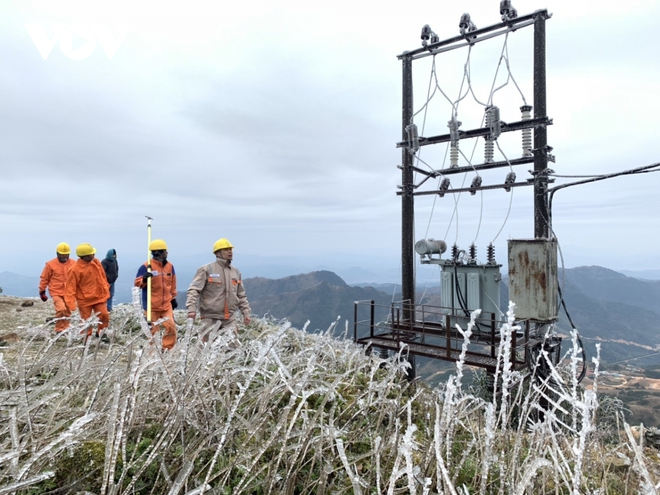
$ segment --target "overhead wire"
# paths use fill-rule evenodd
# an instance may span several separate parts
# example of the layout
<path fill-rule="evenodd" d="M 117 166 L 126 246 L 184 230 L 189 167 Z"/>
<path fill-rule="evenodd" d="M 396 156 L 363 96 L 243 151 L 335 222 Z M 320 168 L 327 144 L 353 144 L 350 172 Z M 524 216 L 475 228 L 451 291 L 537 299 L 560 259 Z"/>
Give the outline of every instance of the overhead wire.
<path fill-rule="evenodd" d="M 588 176 L 583 180 L 556 186 L 548 189 L 548 216 L 547 225 L 550 233 L 557 243 L 562 266 L 562 275 L 563 283 L 565 286 L 565 270 L 563 254 L 557 238 L 556 234 L 552 228 L 552 200 L 554 195 L 557 191 L 565 188 L 589 183 L 625 175 L 633 175 L 660 171 L 660 163 L 656 163 L 649 165 L 635 168 L 609 174 L 605 174 L 594 176 Z M 579 345 L 581 349 L 583 365 L 577 382 L 581 382 L 586 375 L 587 370 L 586 353 L 580 334 L 568 311 L 561 288 L 562 284 L 558 284 L 558 294 L 560 298 L 560 304 L 563 308 L 572 329 L 576 331 Z M 555 174 L 548 174 L 554 177 L 559 177 Z"/>
<path fill-rule="evenodd" d="M 508 85 L 508 78 L 502 85 L 495 89 L 495 84 L 497 80 L 497 76 L 498 76 L 502 61 L 508 42 L 508 33 L 505 34 L 504 42 L 502 47 L 502 51 L 498 60 L 497 66 L 493 80 L 487 106 L 492 105 L 493 99 L 494 94 L 501 89 L 507 85 Z"/>
<path fill-rule="evenodd" d="M 495 92 L 506 86 L 511 80 L 520 94 L 524 104 L 526 104 L 526 98 L 517 83 L 512 73 L 508 53 L 508 33 L 507 33 L 489 95 L 487 102 L 492 103 Z M 470 92 L 476 101 L 482 104 L 476 96 L 471 83 L 471 66 L 470 62 L 471 50 L 470 46 L 464 68 L 464 75 L 459 92 L 459 96 L 455 102 L 451 102 L 452 112 L 452 119 L 458 115 L 458 105 Z M 456 241 L 459 235 L 458 206 L 460 194 L 454 195 L 454 208 L 445 237 L 446 239 L 456 216 Z M 502 60 L 504 60 L 508 75 L 505 83 L 496 88 L 495 86 Z M 513 197 L 513 191 L 511 191 L 510 199 L 505 218 L 492 243 L 498 238 L 506 225 L 512 209 Z M 483 218 L 484 199 L 482 190 L 480 192 L 480 212 L 479 221 L 474 241 L 478 238 Z M 478 143 L 478 137 L 474 142 L 470 159 L 459 149 L 460 153 L 471 167 Z M 435 59 L 432 70 L 432 76 L 440 93 L 447 98 L 446 94 L 440 86 L 435 69 Z M 514 171 L 510 161 L 497 142 L 498 149 L 508 164 L 510 171 Z M 437 198 L 435 196 L 427 228 L 427 236 L 431 224 Z M 468 90 L 463 94 L 462 89 L 466 79 L 468 83 Z M 443 170 L 447 156 L 449 146 L 445 150 L 445 155 L 443 161 Z M 463 187 L 467 178 L 467 173 L 463 178 Z M 494 305 L 499 308 L 499 301 Z M 480 174 L 475 170 L 478 176 Z"/>
<path fill-rule="evenodd" d="M 493 97 L 496 90 L 494 89 L 498 76 L 502 58 L 508 44 L 508 34 L 507 32 L 496 70 L 492 82 L 489 96 L 487 101 L 489 105 L 492 104 Z M 484 201 L 483 191 L 480 189 L 480 208 L 478 225 L 473 240 L 473 245 L 477 241 L 480 232 L 483 219 Z M 472 160 L 478 143 L 478 137 L 475 141 L 471 157 L 469 161 L 461 151 L 461 153 L 475 172 L 477 176 L 481 176 L 472 164 Z M 474 94 L 474 91 L 471 91 L 476 101 L 480 103 Z M 505 84 L 501 86 L 498 90 L 508 84 L 508 79 Z M 482 126 L 485 121 L 485 114 L 482 120 Z M 470 87 L 472 86 L 469 78 L 468 83 Z M 466 173 L 463 184 L 465 183 Z M 458 231 L 457 233 L 457 240 L 458 238 Z"/>
<path fill-rule="evenodd" d="M 660 354 L 660 352 L 652 352 L 654 353 L 650 353 L 623 359 L 611 362 L 608 362 L 608 365 L 612 366 L 611 365 L 629 361 L 653 356 Z"/>
<path fill-rule="evenodd" d="M 410 124 L 413 124 L 412 119 L 424 109 L 421 132 L 423 136 L 425 129 L 429 103 L 435 94 L 435 88 L 441 89 L 436 85 L 431 93 L 431 88 L 435 75 L 435 63 L 436 59 L 433 55 L 432 62 L 432 66 L 427 93 L 427 97 L 426 101 L 420 110 L 413 114 Z M 420 160 L 433 171 L 436 172 L 431 166 L 421 159 L 421 149 L 414 154 L 414 156 L 418 164 Z M 416 279 L 417 268 L 415 263 L 413 263 L 413 277 Z M 430 279 L 422 296 L 424 298 L 430 284 Z M 416 225 L 413 224 L 413 239 L 415 234 Z M 392 300 L 394 300 L 394 292 L 393 294 Z M 427 233 L 429 228 L 431 226 L 427 227 Z M 400 269 L 401 267 L 401 261 L 400 263 Z M 416 172 L 414 177 L 416 177 Z M 437 77 L 436 82 L 437 84 Z"/>
<path fill-rule="evenodd" d="M 581 349 L 583 365 L 580 373 L 577 379 L 578 383 L 582 381 L 586 375 L 587 369 L 587 360 L 586 351 L 579 332 L 576 325 L 573 321 L 568 310 L 561 288 L 562 285 L 565 286 L 566 282 L 566 272 L 563 251 L 554 231 L 551 230 L 553 237 L 556 241 L 557 247 L 561 262 L 562 283 L 558 283 L 557 289 L 560 300 L 560 305 L 564 310 L 571 328 L 577 332 L 577 339 Z M 559 308 L 557 308 L 557 315 L 559 312 Z"/>
<path fill-rule="evenodd" d="M 524 104 L 526 105 L 526 98 L 517 83 L 512 73 L 509 60 L 508 45 L 508 40 L 509 34 L 507 31 L 504 41 L 503 46 L 494 80 L 491 89 L 491 93 L 489 97 L 489 104 L 492 104 L 494 94 L 501 89 L 509 84 L 509 80 L 513 81 L 516 88 L 520 94 Z M 495 242 L 503 230 L 507 223 L 512 210 L 512 206 L 514 193 L 513 187 L 510 192 L 510 199 L 507 211 L 502 225 L 493 239 L 492 238 L 491 245 Z M 496 79 L 503 59 L 507 70 L 507 80 L 501 86 L 494 90 Z M 513 172 L 513 168 L 510 161 L 500 146 L 498 141 L 494 141 L 498 150 L 509 166 L 510 171 Z"/>
<path fill-rule="evenodd" d="M 422 127 L 422 135 L 424 131 L 430 102 L 437 93 L 441 94 L 451 105 L 452 119 L 457 118 L 459 103 L 471 93 L 475 101 L 483 106 L 487 106 L 493 102 L 495 93 L 506 86 L 512 81 L 526 105 L 526 99 L 511 71 L 508 48 L 508 33 L 506 33 L 486 104 L 479 100 L 472 85 L 471 70 L 471 56 L 472 46 L 468 47 L 466 59 L 464 63 L 463 75 L 456 100 L 451 100 L 441 86 L 438 78 L 435 53 L 432 58 L 431 70 L 426 100 L 418 111 L 414 113 L 413 118 L 422 112 L 424 116 Z M 445 237 L 446 239 L 455 219 L 455 242 L 459 237 L 459 230 L 458 209 L 461 193 L 453 194 L 454 199 L 454 206 Z M 445 150 L 442 166 L 440 170 L 435 169 L 431 164 L 421 159 L 421 151 L 415 152 L 415 158 L 433 172 L 441 172 L 446 165 L 449 148 L 449 144 Z M 480 206 L 479 219 L 473 243 L 477 241 L 482 226 L 484 210 L 484 193 L 480 189 Z M 469 159 L 460 149 L 459 152 L 479 177 L 480 173 L 473 167 L 473 159 L 480 138 L 476 137 Z M 492 242 L 498 238 L 508 221 L 512 209 L 513 197 L 513 191 L 511 193 L 506 215 L 502 224 Z M 438 198 L 435 195 L 426 229 L 425 236 L 428 236 Z M 503 61 L 507 71 L 507 77 L 504 83 L 496 87 L 497 81 Z M 513 170 L 510 161 L 497 142 L 495 140 L 498 149 L 508 164 L 511 171 Z M 460 188 L 464 188 L 467 177 L 465 173 Z M 463 90 L 467 81 L 467 90 Z M 482 119 L 482 126 L 485 119 L 485 115 Z"/>
<path fill-rule="evenodd" d="M 591 178 L 595 179 L 608 178 L 611 176 L 609 174 L 603 175 L 604 174 L 594 175 L 563 175 L 552 173 L 551 176 L 557 178 Z M 660 168 L 656 170 L 642 170 L 632 173 L 635 174 L 659 172 L 660 172 Z M 619 173 L 617 173 L 617 175 L 622 175 Z"/>
<path fill-rule="evenodd" d="M 462 93 L 463 87 L 468 77 L 471 52 L 471 47 L 469 47 L 466 61 L 464 65 L 463 78 L 458 92 L 458 96 L 456 100 L 451 100 L 447 95 L 440 85 L 437 76 L 436 65 L 435 60 L 436 56 L 434 54 L 431 72 L 431 76 L 435 84 L 436 89 L 445 97 L 451 106 L 452 110 L 452 118 L 456 117 L 458 113 L 458 104 L 466 97 L 469 92 Z M 457 211 L 460 194 L 454 196 L 454 210 L 451 217 L 448 230 L 444 237 L 446 238 L 454 218 L 458 216 Z M 437 196 L 433 203 L 427 228 L 427 234 L 430 227 L 437 201 Z M 445 168 L 449 146 L 446 146 L 445 153 L 441 170 Z M 462 187 L 464 186 L 466 177 L 464 176 Z M 470 85 L 468 80 L 468 89 Z M 458 219 L 457 221 L 457 230 L 458 228 Z M 429 164 L 429 168 L 433 169 Z M 433 93 L 435 95 L 435 88 Z"/>
<path fill-rule="evenodd" d="M 436 94 L 436 90 L 440 92 L 450 104 L 452 108 L 452 116 L 457 115 L 457 107 L 461 100 L 467 96 L 467 92 L 461 96 L 463 86 L 465 82 L 465 74 L 461 83 L 458 94 L 458 98 L 454 101 L 449 98 L 440 85 L 437 75 L 436 66 L 436 56 L 432 56 L 431 70 L 429 84 L 427 91 L 427 98 L 425 102 L 419 110 L 413 114 L 413 117 L 424 111 L 424 117 L 422 127 L 422 134 L 424 133 L 429 104 L 432 99 Z M 425 236 L 428 236 L 437 200 L 437 196 L 433 202 L 426 230 Z M 421 159 L 419 150 L 415 155 L 416 160 L 427 166 L 431 171 L 436 172 L 436 170 L 428 163 Z M 446 147 L 442 167 L 444 169 L 449 148 Z M 430 286 L 430 277 L 422 296 L 424 298 Z M 454 213 L 456 213 L 457 207 L 455 203 Z M 468 51 L 468 61 L 471 48 Z M 433 83 L 433 91 L 431 91 L 432 82 Z"/>
<path fill-rule="evenodd" d="M 507 213 L 501 227 L 493 239 L 492 238 L 491 244 L 494 244 L 497 239 L 505 227 L 509 217 L 512 210 L 513 197 L 514 193 L 514 187 L 509 191 L 510 199 L 508 208 Z M 511 171 L 513 171 L 513 168 L 508 158 L 499 145 L 496 141 L 496 145 L 499 151 L 507 162 Z"/>
<path fill-rule="evenodd" d="M 613 173 L 590 177 L 582 180 L 555 186 L 548 189 L 548 214 L 547 225 L 549 229 L 552 229 L 552 206 L 554 194 L 559 190 L 574 186 L 595 182 L 625 175 L 633 175 L 660 171 L 660 163 L 655 163 L 653 164 Z M 548 174 L 551 176 L 556 176 L 553 174 Z"/>
<path fill-rule="evenodd" d="M 450 104 L 452 109 L 452 119 L 457 117 L 459 104 L 467 95 L 471 93 L 476 102 L 482 105 L 487 106 L 477 98 L 471 83 L 471 46 L 469 46 L 457 99 L 452 101 L 440 85 L 437 75 L 436 66 L 436 58 L 434 54 L 431 69 L 431 80 L 436 84 L 432 93 L 429 86 L 427 93 L 427 101 L 415 115 L 425 109 L 425 118 L 430 100 L 437 91 L 444 96 Z M 487 102 L 492 103 L 494 93 L 508 84 L 509 80 L 513 81 L 525 102 L 527 102 L 512 74 L 508 56 L 508 32 L 505 37 L 497 67 L 492 82 Z M 459 235 L 458 208 L 461 192 L 455 195 L 454 208 L 445 237 L 446 238 L 456 217 L 456 242 Z M 504 60 L 508 75 L 506 82 L 497 88 L 495 86 L 503 59 Z M 484 201 L 483 192 L 480 190 L 480 211 L 479 220 L 474 240 L 476 242 L 480 232 L 483 219 Z M 478 145 L 478 139 L 476 137 L 470 158 L 468 158 L 460 149 L 459 152 L 471 167 L 472 165 L 474 154 Z M 427 227 L 427 233 L 430 228 L 437 198 L 434 199 Z M 461 188 L 465 186 L 468 175 L 464 175 Z M 443 170 L 445 165 L 448 149 L 447 147 L 443 161 Z M 422 161 L 430 170 L 437 171 L 429 164 Z M 463 94 L 463 88 L 467 80 L 468 88 Z M 476 175 L 481 175 L 475 170 Z"/>
<path fill-rule="evenodd" d="M 456 117 L 458 113 L 458 104 L 467 96 L 468 92 L 463 93 L 463 89 L 466 79 L 466 74 L 470 59 L 471 47 L 469 47 L 466 61 L 464 65 L 464 74 L 458 92 L 458 96 L 456 100 L 452 101 L 447 95 L 440 85 L 437 75 L 436 66 L 436 56 L 434 55 L 432 59 L 429 87 L 427 91 L 427 100 L 423 106 L 415 115 L 419 113 L 424 109 L 425 120 L 426 118 L 429 103 L 435 94 L 437 89 L 445 98 L 451 106 L 452 110 L 452 118 Z M 433 202 L 425 235 L 427 238 L 437 202 L 437 195 Z M 454 209 L 451 219 L 458 216 L 458 201 L 455 196 Z M 445 167 L 449 146 L 446 146 L 443 159 L 442 170 Z M 435 171 L 433 167 L 425 162 L 416 153 L 416 157 L 424 163 L 430 170 Z M 430 278 L 422 296 L 424 298 L 430 285 Z M 432 93 L 430 88 L 432 80 L 435 85 Z M 458 230 L 458 219 L 456 224 Z M 463 183 L 466 181 L 464 176 Z"/>
<path fill-rule="evenodd" d="M 509 76 L 518 90 L 523 101 L 523 105 L 527 105 L 527 102 L 523 92 L 522 91 L 518 85 L 517 82 L 510 69 L 509 60 L 508 45 L 507 43 L 506 50 L 506 55 L 505 60 L 508 73 Z M 506 36 L 508 37 L 508 32 Z"/>
<path fill-rule="evenodd" d="M 471 45 L 468 49 L 468 55 L 464 64 L 463 77 L 461 84 L 461 89 L 465 80 L 468 82 L 468 91 L 466 91 L 465 95 L 458 100 L 453 108 L 456 108 L 458 103 L 467 96 L 468 92 L 472 94 L 476 101 L 480 103 L 474 94 L 472 87 L 470 75 L 471 71 Z M 454 243 L 458 242 L 459 234 L 458 207 L 462 192 L 454 195 L 454 210 L 448 224 L 447 230 L 445 234 L 445 238 L 448 238 L 449 232 L 453 223 L 454 217 L 456 217 L 456 230 Z M 470 166 L 474 168 L 472 162 L 479 140 L 478 136 L 474 141 L 472 151 L 469 159 L 459 148 L 459 152 Z M 467 178 L 467 174 L 464 174 L 460 189 L 464 188 Z M 483 212 L 483 195 L 480 190 L 480 195 L 482 210 Z M 451 117 L 456 118 L 457 113 Z M 482 117 L 482 124 L 484 121 Z"/>

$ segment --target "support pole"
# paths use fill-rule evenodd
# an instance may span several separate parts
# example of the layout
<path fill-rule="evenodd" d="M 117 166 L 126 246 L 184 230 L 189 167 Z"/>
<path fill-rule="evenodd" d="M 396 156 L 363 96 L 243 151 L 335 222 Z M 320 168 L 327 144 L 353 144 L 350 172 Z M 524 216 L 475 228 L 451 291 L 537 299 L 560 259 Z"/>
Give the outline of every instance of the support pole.
<path fill-rule="evenodd" d="M 151 302 L 151 294 L 152 282 L 151 277 L 147 277 L 147 298 L 146 313 L 147 321 L 150 326 L 151 323 L 151 315 L 152 311 Z M 148 241 L 147 248 L 148 246 L 147 265 L 147 272 L 151 274 L 151 253 L 150 249 L 151 239 L 151 224 L 152 218 L 148 216 L 145 217 L 148 219 L 147 231 Z"/>
<path fill-rule="evenodd" d="M 548 191 L 547 175 L 548 158 L 547 137 L 547 127 L 543 125 L 535 128 L 534 135 L 534 232 L 535 238 L 549 238 Z M 538 13 L 535 19 L 534 28 L 534 118 L 547 118 L 546 95 L 546 31 L 545 27 L 546 13 Z"/>
<path fill-rule="evenodd" d="M 534 238 L 549 239 L 549 229 L 547 167 L 548 163 L 547 130 L 546 126 L 535 127 L 534 135 Z M 545 23 L 546 19 L 544 15 L 537 15 L 534 24 L 534 117 L 547 117 L 546 96 L 546 36 Z M 540 408 L 538 416 L 541 421 L 545 416 L 545 412 L 548 408 L 548 401 L 543 395 L 540 400 Z M 536 322 L 534 331 L 537 336 L 545 335 L 547 326 L 548 325 Z M 545 339 L 542 345 L 545 349 L 549 341 Z M 547 372 L 543 362 L 540 366 Z"/>
<path fill-rule="evenodd" d="M 403 321 L 412 324 L 415 320 L 415 288 L 414 265 L 414 206 L 413 183 L 413 154 L 408 146 L 403 146 L 402 151 L 402 255 L 402 285 Z M 413 111 L 412 56 L 402 56 L 402 140 L 408 143 L 408 134 L 405 128 L 412 123 Z M 408 371 L 408 380 L 412 381 L 416 376 L 415 356 L 410 354 L 409 359 L 411 367 Z"/>
<path fill-rule="evenodd" d="M 413 184 L 413 156 L 409 147 L 405 146 L 402 149 L 402 253 L 402 298 L 404 303 L 403 314 L 403 321 L 414 321 L 415 290 L 414 269 L 414 207 Z M 413 111 L 412 64 L 412 58 L 403 56 L 403 80 L 402 111 L 402 141 L 408 142 L 406 127 L 412 123 Z M 404 304 L 409 300 L 410 306 Z"/>

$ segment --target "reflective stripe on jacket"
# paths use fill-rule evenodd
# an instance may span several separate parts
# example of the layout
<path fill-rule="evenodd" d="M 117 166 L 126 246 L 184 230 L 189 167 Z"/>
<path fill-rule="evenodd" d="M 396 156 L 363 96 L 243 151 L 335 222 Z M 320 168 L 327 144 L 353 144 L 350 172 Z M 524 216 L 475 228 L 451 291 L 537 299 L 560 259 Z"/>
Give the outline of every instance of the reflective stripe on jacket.
<path fill-rule="evenodd" d="M 215 262 L 205 265 L 198 269 L 187 292 L 186 308 L 188 312 L 196 312 L 199 303 L 199 311 L 202 318 L 208 318 L 229 320 L 238 308 L 244 316 L 250 316 L 250 308 L 242 281 L 242 276 L 239 270 L 222 259 L 217 259 Z"/>
<path fill-rule="evenodd" d="M 58 258 L 54 258 L 46 263 L 40 277 L 39 292 L 44 292 L 47 287 L 51 297 L 54 296 L 64 296 L 67 276 L 68 272 L 75 263 L 70 257 L 65 263 L 61 263 Z"/>
<path fill-rule="evenodd" d="M 70 270 L 67 277 L 65 296 L 65 303 L 68 309 L 72 311 L 76 309 L 76 303 L 78 307 L 86 307 L 106 302 L 110 298 L 109 287 L 104 270 L 99 260 L 95 258 L 88 262 L 78 258 Z"/>
<path fill-rule="evenodd" d="M 172 308 L 171 301 L 177 297 L 176 280 L 176 275 L 174 267 L 169 261 L 164 264 L 153 258 L 151 261 L 151 306 L 153 310 L 160 311 L 165 311 Z M 146 311 L 147 305 L 147 284 L 143 282 L 142 278 L 147 272 L 147 264 L 146 262 L 138 268 L 134 285 L 142 289 L 142 306 Z"/>

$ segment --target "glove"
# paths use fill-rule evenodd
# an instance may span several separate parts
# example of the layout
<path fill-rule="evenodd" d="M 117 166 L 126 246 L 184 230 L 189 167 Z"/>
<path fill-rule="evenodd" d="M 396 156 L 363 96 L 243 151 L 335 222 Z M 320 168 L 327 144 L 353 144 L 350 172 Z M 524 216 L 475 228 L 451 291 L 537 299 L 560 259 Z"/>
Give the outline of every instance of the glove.
<path fill-rule="evenodd" d="M 45 291 L 41 291 L 40 293 L 39 291 L 39 295 L 42 301 L 44 301 L 44 302 L 48 300 L 48 298 Z"/>
<path fill-rule="evenodd" d="M 172 299 L 171 304 L 173 309 L 176 309 L 178 307 L 178 303 L 176 299 Z"/>
<path fill-rule="evenodd" d="M 142 278 L 142 282 L 143 284 L 147 284 L 148 277 L 149 278 L 153 276 L 151 272 L 147 272 Z"/>

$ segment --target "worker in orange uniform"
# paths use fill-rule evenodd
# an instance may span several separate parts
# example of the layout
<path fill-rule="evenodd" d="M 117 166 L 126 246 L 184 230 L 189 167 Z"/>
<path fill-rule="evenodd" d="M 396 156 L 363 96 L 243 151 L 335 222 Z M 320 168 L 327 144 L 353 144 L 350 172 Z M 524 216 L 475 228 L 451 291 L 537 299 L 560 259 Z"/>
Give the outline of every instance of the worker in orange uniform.
<path fill-rule="evenodd" d="M 40 277 L 39 291 L 39 295 L 42 301 L 46 302 L 48 299 L 46 292 L 47 288 L 55 308 L 55 331 L 58 333 L 65 331 L 69 326 L 71 313 L 67 308 L 65 302 L 65 287 L 68 272 L 75 263 L 70 257 L 70 248 L 69 244 L 63 242 L 56 246 L 56 257 L 46 263 Z"/>
<path fill-rule="evenodd" d="M 147 291 L 148 279 L 151 278 L 151 323 L 166 318 L 161 324 L 152 326 L 151 332 L 154 336 L 159 330 L 161 325 L 164 330 L 162 341 L 163 350 L 172 349 L 176 343 L 177 337 L 176 325 L 174 321 L 173 310 L 177 308 L 176 273 L 174 267 L 167 259 L 168 254 L 166 242 L 160 238 L 149 243 L 152 259 L 140 266 L 137 272 L 134 285 L 142 289 L 142 308 L 147 310 Z"/>
<path fill-rule="evenodd" d="M 109 287 L 105 273 L 100 261 L 95 258 L 96 249 L 89 243 L 77 245 L 76 254 L 79 258 L 69 272 L 67 277 L 65 303 L 69 311 L 74 311 L 77 305 L 81 319 L 87 320 L 94 314 L 98 316 L 99 322 L 95 336 L 100 338 L 105 342 L 110 342 L 104 331 L 109 325 L 109 315 L 106 303 L 110 296 Z M 92 328 L 88 325 L 86 339 L 92 335 Z"/>

